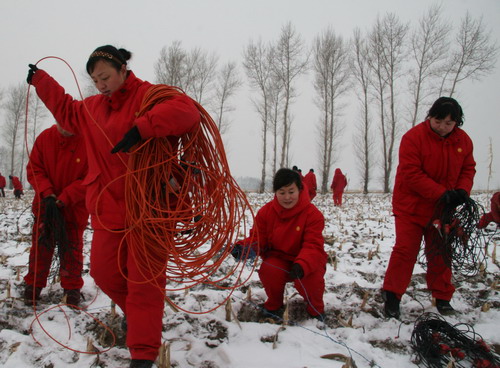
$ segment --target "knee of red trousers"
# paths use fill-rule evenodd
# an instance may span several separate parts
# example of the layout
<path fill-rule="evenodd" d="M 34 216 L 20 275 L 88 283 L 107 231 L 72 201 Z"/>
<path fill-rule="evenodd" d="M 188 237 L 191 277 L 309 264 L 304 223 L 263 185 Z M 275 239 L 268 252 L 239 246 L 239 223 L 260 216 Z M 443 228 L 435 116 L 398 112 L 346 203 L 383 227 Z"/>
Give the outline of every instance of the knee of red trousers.
<path fill-rule="evenodd" d="M 283 304 L 283 297 L 285 286 L 289 279 L 288 275 L 292 262 L 272 257 L 270 257 L 265 259 L 262 263 L 258 273 L 268 298 L 264 304 L 265 308 L 271 310 L 279 309 Z"/>
<path fill-rule="evenodd" d="M 304 299 L 307 304 L 307 312 L 313 316 L 324 313 L 324 301 L 323 299 L 325 287 L 324 273 L 325 275 L 326 267 L 324 271 L 316 271 L 311 274 L 300 279 L 294 281 L 294 285 L 296 289 L 299 293 Z"/>

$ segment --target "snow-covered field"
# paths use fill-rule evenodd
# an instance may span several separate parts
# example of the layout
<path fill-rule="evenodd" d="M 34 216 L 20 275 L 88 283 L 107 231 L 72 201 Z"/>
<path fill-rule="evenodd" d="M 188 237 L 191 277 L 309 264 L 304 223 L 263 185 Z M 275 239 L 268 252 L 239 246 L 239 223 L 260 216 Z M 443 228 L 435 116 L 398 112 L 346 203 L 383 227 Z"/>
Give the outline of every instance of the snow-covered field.
<path fill-rule="evenodd" d="M 325 246 L 330 256 L 326 277 L 326 321 L 322 322 L 307 318 L 304 302 L 291 285 L 287 286 L 290 322 L 285 326 L 262 319 L 258 306 L 266 297 L 255 271 L 245 284 L 235 290 L 230 299 L 231 303 L 208 313 L 196 314 L 173 310 L 170 306 L 165 307 L 163 336 L 169 363 L 158 366 L 169 367 L 230 368 L 285 367 L 289 368 L 382 367 L 415 367 L 410 341 L 415 321 L 424 312 L 436 312 L 425 284 L 425 274 L 421 265 L 416 265 L 413 279 L 401 305 L 402 321 L 383 318 L 383 302 L 379 292 L 394 240 L 394 233 L 389 194 L 345 194 L 343 208 L 334 207 L 330 195 L 316 197 L 314 202 L 326 217 Z M 24 305 L 21 298 L 30 244 L 31 218 L 30 202 L 32 193 L 28 192 L 22 200 L 15 200 L 9 190 L 8 198 L 0 198 L 0 366 L 16 368 L 31 367 L 57 368 L 62 367 L 128 367 L 129 356 L 120 327 L 121 311 L 112 309 L 109 298 L 97 289 L 87 270 L 91 230 L 86 231 L 84 294 L 83 311 L 76 311 L 60 305 L 62 293 L 60 285 L 54 280 L 42 291 L 42 300 L 36 311 Z M 494 224 L 488 227 L 490 238 L 486 269 L 470 279 L 459 275 L 454 279 L 457 290 L 451 303 L 459 313 L 446 319 L 450 324 L 469 323 L 498 353 L 500 346 L 499 269 L 494 249 L 500 242 L 500 235 Z M 182 310 L 209 311 L 227 297 L 227 291 L 198 286 L 187 292 L 170 292 L 169 295 Z M 249 194 L 249 200 L 256 211 L 271 198 L 270 194 L 263 195 Z M 489 210 L 490 193 L 473 194 L 474 199 Z M 250 274 L 253 270 L 247 265 L 244 272 Z M 355 363 L 345 363 L 350 357 Z M 224 262 L 234 262 L 231 257 Z"/>

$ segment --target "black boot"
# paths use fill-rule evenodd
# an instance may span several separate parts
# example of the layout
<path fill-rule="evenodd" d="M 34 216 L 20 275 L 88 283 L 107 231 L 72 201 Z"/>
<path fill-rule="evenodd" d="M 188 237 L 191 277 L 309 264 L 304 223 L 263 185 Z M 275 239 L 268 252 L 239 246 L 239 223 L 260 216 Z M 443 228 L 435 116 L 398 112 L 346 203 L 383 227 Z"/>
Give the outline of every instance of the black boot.
<path fill-rule="evenodd" d="M 152 368 L 154 362 L 150 360 L 144 360 L 136 359 L 132 359 L 131 361 L 130 368 Z"/>
<path fill-rule="evenodd" d="M 36 301 L 40 300 L 40 296 L 42 289 L 42 287 L 35 287 L 32 285 L 27 285 L 25 286 L 24 295 L 24 301 L 26 305 L 30 306 L 34 304 L 34 301 Z"/>
<path fill-rule="evenodd" d="M 400 300 L 396 295 L 396 294 L 390 291 L 384 290 L 382 292 L 382 296 L 385 302 L 384 310 L 387 318 L 394 318 L 399 319 L 400 315 Z"/>
<path fill-rule="evenodd" d="M 440 299 L 436 299 L 436 307 L 439 313 L 442 315 L 448 316 L 449 315 L 453 315 L 455 312 L 454 308 L 451 306 L 449 301 Z"/>

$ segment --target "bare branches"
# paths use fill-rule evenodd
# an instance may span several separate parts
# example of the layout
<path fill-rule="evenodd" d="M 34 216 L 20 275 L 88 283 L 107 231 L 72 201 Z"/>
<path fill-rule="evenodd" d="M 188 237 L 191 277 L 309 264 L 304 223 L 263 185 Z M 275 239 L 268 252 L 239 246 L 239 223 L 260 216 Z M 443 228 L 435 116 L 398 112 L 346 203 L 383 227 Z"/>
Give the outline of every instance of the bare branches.
<path fill-rule="evenodd" d="M 350 75 L 347 46 L 341 36 L 335 34 L 333 30 L 329 28 L 320 35 L 315 38 L 313 48 L 313 56 L 312 67 L 314 71 L 314 85 L 318 98 L 318 105 L 321 111 L 321 118 L 319 123 L 320 143 L 319 148 L 322 178 L 321 191 L 327 193 L 331 168 L 336 159 L 336 154 L 340 145 L 334 143 L 341 135 L 343 126 L 338 118 L 342 109 L 342 105 L 338 100 L 349 90 L 349 79 Z"/>
<path fill-rule="evenodd" d="M 447 67 L 443 75 L 440 94 L 446 93 L 450 96 L 453 96 L 459 83 L 467 79 L 471 79 L 476 80 L 489 73 L 493 70 L 496 62 L 499 49 L 496 42 L 491 40 L 491 32 L 487 32 L 484 28 L 482 18 L 477 19 L 473 19 L 468 11 L 461 22 L 458 34 L 456 36 L 455 43 L 450 59 L 447 63 Z"/>

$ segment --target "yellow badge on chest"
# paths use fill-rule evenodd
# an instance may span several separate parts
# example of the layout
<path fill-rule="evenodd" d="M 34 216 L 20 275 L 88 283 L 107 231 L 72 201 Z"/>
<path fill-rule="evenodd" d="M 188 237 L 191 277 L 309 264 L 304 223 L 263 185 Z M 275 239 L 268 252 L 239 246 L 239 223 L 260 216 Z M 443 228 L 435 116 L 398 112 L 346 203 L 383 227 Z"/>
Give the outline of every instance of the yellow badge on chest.
<path fill-rule="evenodd" d="M 462 149 L 462 148 L 459 147 L 457 150 L 460 154 L 463 150 Z"/>
<path fill-rule="evenodd" d="M 76 163 L 79 163 L 80 162 L 80 158 L 76 158 Z"/>
<path fill-rule="evenodd" d="M 298 232 L 301 230 L 300 226 L 297 226 L 296 229 L 297 233 Z"/>

